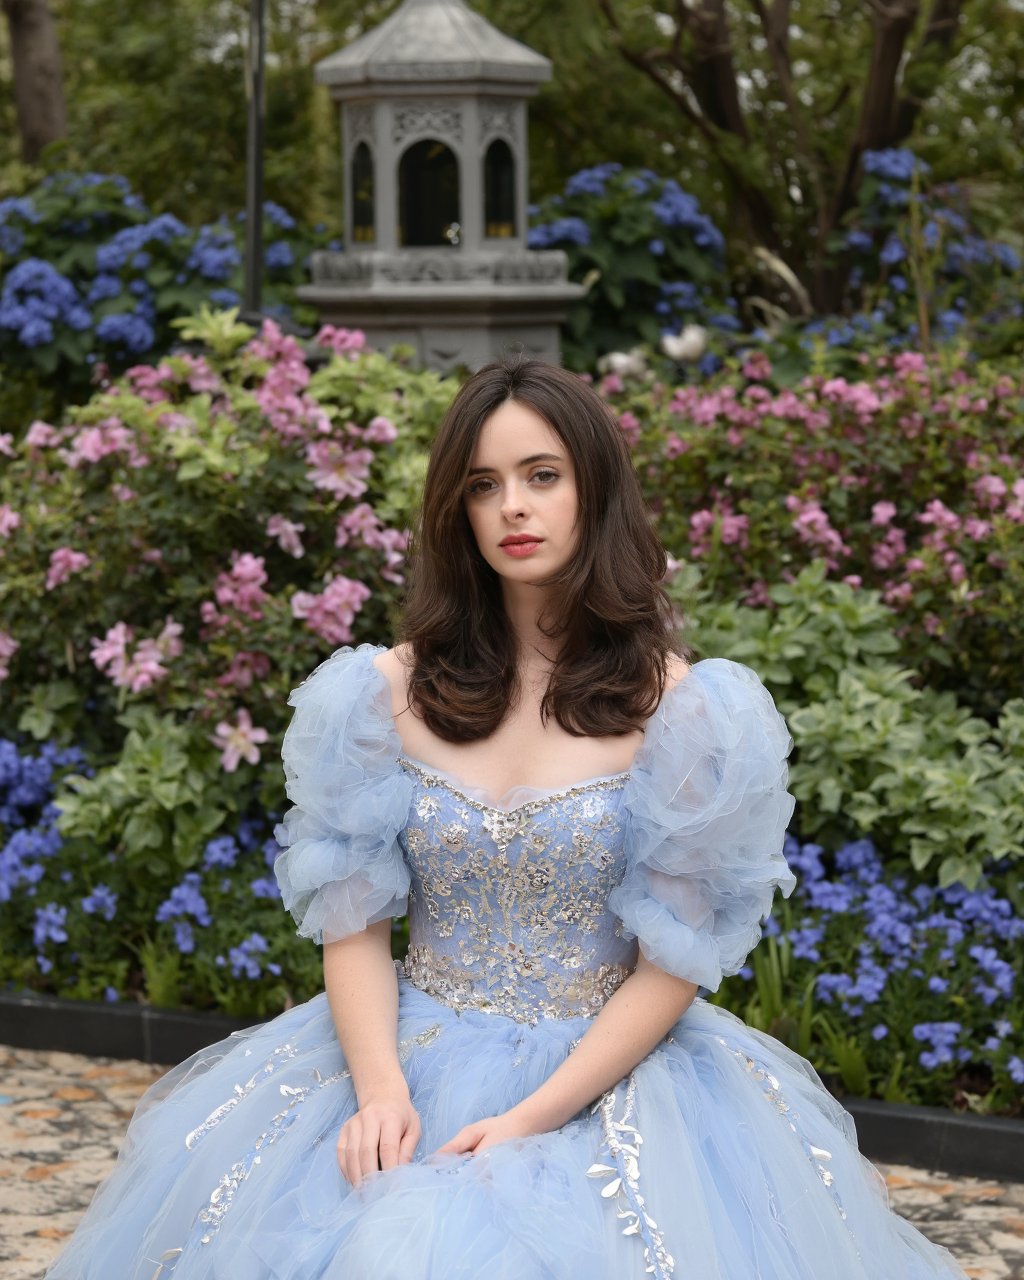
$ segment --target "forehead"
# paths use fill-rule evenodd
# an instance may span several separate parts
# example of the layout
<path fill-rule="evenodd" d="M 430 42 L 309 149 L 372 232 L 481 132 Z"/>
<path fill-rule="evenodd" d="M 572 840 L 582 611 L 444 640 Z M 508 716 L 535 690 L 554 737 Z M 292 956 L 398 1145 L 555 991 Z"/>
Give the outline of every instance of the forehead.
<path fill-rule="evenodd" d="M 529 407 L 514 401 L 507 401 L 484 420 L 478 435 L 470 466 L 513 465 L 524 457 L 538 453 L 555 454 L 568 460 L 568 451 L 560 437 L 542 417 Z"/>

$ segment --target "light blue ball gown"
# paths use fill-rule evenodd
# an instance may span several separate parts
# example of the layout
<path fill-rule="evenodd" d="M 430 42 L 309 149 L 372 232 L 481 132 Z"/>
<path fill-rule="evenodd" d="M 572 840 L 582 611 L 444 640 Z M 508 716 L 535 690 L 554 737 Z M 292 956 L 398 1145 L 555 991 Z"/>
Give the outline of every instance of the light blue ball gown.
<path fill-rule="evenodd" d="M 664 696 L 630 771 L 551 790 L 520 788 L 495 804 L 450 776 L 403 756 L 386 679 L 372 663 L 381 646 L 340 649 L 290 695 L 294 713 L 282 750 L 292 806 L 278 830 L 277 876 L 303 936 L 340 938 L 409 909 L 411 948 L 399 972 L 398 1052 L 423 1129 L 414 1160 L 351 1189 L 336 1166 L 335 1137 L 357 1104 L 324 994 L 196 1054 L 152 1087 L 139 1104 L 117 1164 L 48 1277 L 52 1280 L 639 1280 L 913 1280 L 965 1276 L 953 1258 L 890 1210 L 883 1178 L 858 1150 L 853 1121 L 803 1057 L 700 997 L 629 1076 L 556 1131 L 499 1144 L 472 1158 L 433 1155 L 466 1123 L 505 1111 L 535 1090 L 567 1056 L 635 962 L 638 944 L 654 965 L 714 992 L 757 944 L 777 886 L 788 897 L 796 882 L 781 852 L 794 801 L 786 789 L 791 735 L 754 671 L 728 659 L 705 659 Z"/>

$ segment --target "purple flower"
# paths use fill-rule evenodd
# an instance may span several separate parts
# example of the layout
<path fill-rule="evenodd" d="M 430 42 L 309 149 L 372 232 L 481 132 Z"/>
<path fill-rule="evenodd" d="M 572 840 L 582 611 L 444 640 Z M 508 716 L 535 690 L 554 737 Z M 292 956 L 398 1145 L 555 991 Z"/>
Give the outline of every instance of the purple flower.
<path fill-rule="evenodd" d="M 255 897 L 276 900 L 281 900 L 281 891 L 275 878 L 271 876 L 256 878 L 251 883 L 251 891 Z"/>
<path fill-rule="evenodd" d="M 889 1028 L 883 1023 L 879 1023 L 874 1026 L 871 1033 L 873 1039 L 877 1041 L 886 1038 L 889 1033 Z"/>
<path fill-rule="evenodd" d="M 194 934 L 191 924 L 183 919 L 174 922 L 173 928 L 175 944 L 180 954 L 191 954 L 195 950 Z"/>
<path fill-rule="evenodd" d="M 91 894 L 81 899 L 82 909 L 88 914 L 101 914 L 106 921 L 111 921 L 115 915 L 117 903 L 117 894 L 104 884 L 97 884 Z"/>
<path fill-rule="evenodd" d="M 35 946 L 41 949 L 48 940 L 59 943 L 67 941 L 67 934 L 64 927 L 68 909 L 52 902 L 45 906 L 36 909 L 34 930 L 33 935 Z"/>
<path fill-rule="evenodd" d="M 1012 1080 L 1018 1084 L 1024 1084 L 1024 1060 L 1019 1056 L 1015 1055 L 1008 1060 L 1007 1067 Z"/>
<path fill-rule="evenodd" d="M 157 922 L 163 922 L 176 917 L 191 915 L 201 926 L 207 926 L 212 922 L 208 906 L 199 888 L 200 876 L 195 871 L 186 874 L 182 882 L 173 888 L 170 895 L 158 908 L 155 918 Z"/>
<path fill-rule="evenodd" d="M 239 848 L 234 836 L 227 835 L 211 839 L 204 848 L 203 869 L 220 868 L 230 868 L 234 866 L 239 854 Z"/>

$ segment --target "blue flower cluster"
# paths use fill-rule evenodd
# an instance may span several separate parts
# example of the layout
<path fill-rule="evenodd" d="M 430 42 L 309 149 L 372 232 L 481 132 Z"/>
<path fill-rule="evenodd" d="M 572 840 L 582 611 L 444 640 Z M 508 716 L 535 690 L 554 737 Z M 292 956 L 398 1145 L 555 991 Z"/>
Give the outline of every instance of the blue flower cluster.
<path fill-rule="evenodd" d="M 30 348 L 46 345 L 54 341 L 58 325 L 80 332 L 89 328 L 92 319 L 88 309 L 83 305 L 75 286 L 49 263 L 37 258 L 28 258 L 16 264 L 5 276 L 0 294 L 0 328 L 14 332 L 23 346 Z"/>
<path fill-rule="evenodd" d="M 529 229 L 527 237 L 528 247 L 532 249 L 545 249 L 562 245 L 589 246 L 591 239 L 590 228 L 582 218 L 574 216 L 567 216 L 550 222 L 536 225 Z"/>
<path fill-rule="evenodd" d="M 282 974 L 280 965 L 272 961 L 261 963 L 261 959 L 269 950 L 269 943 L 259 932 L 254 932 L 236 947 L 230 948 L 226 962 L 223 955 L 217 955 L 215 963 L 221 967 L 230 964 L 232 976 L 236 978 L 246 977 L 252 981 L 261 977 L 264 971 L 276 976 Z"/>
<path fill-rule="evenodd" d="M 225 224 L 215 224 L 201 227 L 185 264 L 185 272 L 198 272 L 204 279 L 216 282 L 228 281 L 241 263 L 241 257 L 232 230 Z"/>
<path fill-rule="evenodd" d="M 75 748 L 61 749 L 51 743 L 43 744 L 35 755 L 21 752 L 13 741 L 0 738 L 0 839 L 0 904 L 10 902 L 16 891 L 22 891 L 26 897 L 34 897 L 48 865 L 62 849 L 62 839 L 56 827 L 58 812 L 52 801 L 56 770 L 83 765 L 83 754 Z"/>
<path fill-rule="evenodd" d="M 24 227 L 17 224 L 32 224 L 40 222 L 40 215 L 30 200 L 23 198 L 7 198 L 0 201 L 0 255 L 13 257 L 21 252 L 25 240 Z"/>
<path fill-rule="evenodd" d="M 974 964 L 968 980 L 971 997 L 988 1007 L 1015 996 L 1017 977 L 1013 965 L 999 954 L 1024 938 L 1024 922 L 1008 900 L 991 888 L 969 890 L 961 884 L 939 889 L 922 884 L 910 889 L 904 876 L 885 879 L 883 863 L 873 842 L 867 838 L 847 843 L 834 853 L 835 875 L 826 875 L 822 846 L 786 836 L 785 857 L 798 878 L 797 899 L 816 915 L 812 924 L 804 920 L 786 935 L 794 958 L 819 963 L 832 918 L 863 920 L 863 935 L 853 972 L 818 973 L 815 983 L 816 996 L 825 1004 L 838 1004 L 849 1017 L 861 1017 L 886 994 L 894 975 L 905 971 L 930 992 L 944 995 L 955 972 L 963 970 L 965 940 L 976 939 L 965 951 Z M 956 1045 L 959 1023 L 918 1023 L 913 1029 L 914 1038 L 931 1046 L 919 1052 L 919 1064 L 930 1071 L 945 1063 L 970 1061 L 972 1048 Z M 1004 1020 L 984 1047 L 993 1052 L 1012 1031 Z M 887 1037 L 890 1028 L 880 1021 L 871 1032 L 875 1039 Z M 930 972 L 937 963 L 945 972 Z"/>
<path fill-rule="evenodd" d="M 172 922 L 175 944 L 180 953 L 189 954 L 194 951 L 195 942 L 192 924 L 188 917 L 192 917 L 199 926 L 207 927 L 213 922 L 209 908 L 200 888 L 201 878 L 198 872 L 188 872 L 178 885 L 173 888 L 169 896 L 157 909 L 155 919 L 158 923 Z"/>
<path fill-rule="evenodd" d="M 669 178 L 663 184 L 660 196 L 653 202 L 652 209 L 656 218 L 666 228 L 687 230 L 696 246 L 707 250 L 719 259 L 724 255 L 725 243 L 723 235 L 710 219 L 700 211 L 699 203 L 695 197 L 683 190 L 675 180 Z"/>
<path fill-rule="evenodd" d="M 580 195 L 601 196 L 605 194 L 609 179 L 622 170 L 621 162 L 607 162 L 602 164 L 581 170 L 569 178 L 565 185 L 565 195 L 570 197 Z"/>

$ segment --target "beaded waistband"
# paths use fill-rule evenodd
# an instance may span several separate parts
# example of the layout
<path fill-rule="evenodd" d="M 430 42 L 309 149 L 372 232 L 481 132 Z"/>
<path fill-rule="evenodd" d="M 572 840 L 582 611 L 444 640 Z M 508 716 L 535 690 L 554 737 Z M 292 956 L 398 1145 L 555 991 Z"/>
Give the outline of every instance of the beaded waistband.
<path fill-rule="evenodd" d="M 625 965 L 605 963 L 595 969 L 542 971 L 538 965 L 536 975 L 516 982 L 507 965 L 485 966 L 487 977 L 426 945 L 417 945 L 409 948 L 402 967 L 406 977 L 414 987 L 456 1011 L 474 1010 L 500 1014 L 520 1022 L 535 1024 L 544 1018 L 563 1019 L 595 1016 L 614 992 L 633 970 Z"/>

